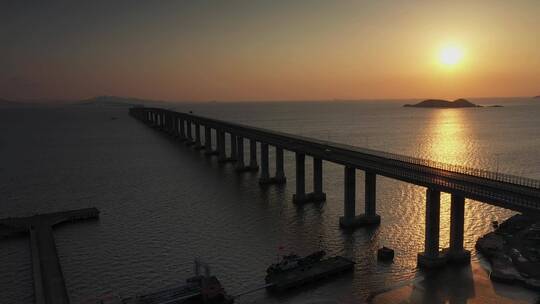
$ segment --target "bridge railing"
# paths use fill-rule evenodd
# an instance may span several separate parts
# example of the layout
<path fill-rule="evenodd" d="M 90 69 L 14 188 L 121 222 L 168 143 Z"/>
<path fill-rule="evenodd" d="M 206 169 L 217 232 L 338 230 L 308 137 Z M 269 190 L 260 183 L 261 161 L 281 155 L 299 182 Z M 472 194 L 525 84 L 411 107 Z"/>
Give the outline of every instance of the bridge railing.
<path fill-rule="evenodd" d="M 475 168 L 441 162 L 409 156 L 359 147 L 355 147 L 355 150 L 363 153 L 400 161 L 447 171 L 457 173 L 469 175 L 475 177 L 490 179 L 496 181 L 528 187 L 536 189 L 540 189 L 540 180 L 533 179 L 519 176 Z"/>
<path fill-rule="evenodd" d="M 471 186 L 470 185 L 456 182 L 442 178 L 434 178 L 419 174 L 414 171 L 402 170 L 397 170 L 393 173 L 397 175 L 401 175 L 428 183 L 435 184 L 440 186 L 449 188 L 468 193 L 473 194 L 479 197 L 489 198 L 493 202 L 498 202 L 506 204 L 511 204 L 517 207 L 540 210 L 540 202 L 532 199 L 526 199 L 520 196 L 511 195 L 507 195 L 484 188 Z"/>

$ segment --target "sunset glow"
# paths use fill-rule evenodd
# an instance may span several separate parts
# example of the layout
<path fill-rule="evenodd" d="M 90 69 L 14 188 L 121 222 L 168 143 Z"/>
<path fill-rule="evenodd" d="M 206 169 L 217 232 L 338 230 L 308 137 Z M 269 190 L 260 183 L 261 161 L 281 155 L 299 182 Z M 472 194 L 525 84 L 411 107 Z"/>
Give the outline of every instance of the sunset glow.
<path fill-rule="evenodd" d="M 538 32 L 539 1 L 427 1 L 412 0 L 398 6 L 391 1 L 260 1 L 167 1 L 157 4 L 152 1 L 97 1 L 85 2 L 60 0 L 51 2 L 6 1 L 0 2 L 0 36 L 6 42 L 0 50 L 0 85 L 1 99 L 48 98 L 78 99 L 101 95 L 136 96 L 142 98 L 165 100 L 211 101 L 318 100 L 441 97 L 525 96 L 538 94 L 540 79 L 540 42 Z"/>
<path fill-rule="evenodd" d="M 445 46 L 440 52 L 440 61 L 442 64 L 452 66 L 458 64 L 461 60 L 463 56 L 463 51 L 460 47 L 454 46 Z"/>

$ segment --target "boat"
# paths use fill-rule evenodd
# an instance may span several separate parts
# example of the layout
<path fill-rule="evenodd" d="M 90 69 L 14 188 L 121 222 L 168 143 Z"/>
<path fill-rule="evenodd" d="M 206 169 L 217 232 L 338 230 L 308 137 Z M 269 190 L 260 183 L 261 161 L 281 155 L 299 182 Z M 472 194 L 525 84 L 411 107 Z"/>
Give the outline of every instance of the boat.
<path fill-rule="evenodd" d="M 284 255 L 279 262 L 270 265 L 267 269 L 267 274 L 265 278 L 267 288 L 271 291 L 282 291 L 308 283 L 321 280 L 334 275 L 348 271 L 353 270 L 355 262 L 341 256 L 325 257 L 326 253 L 323 251 L 317 251 L 307 256 L 303 257 L 293 253 L 288 255 Z"/>

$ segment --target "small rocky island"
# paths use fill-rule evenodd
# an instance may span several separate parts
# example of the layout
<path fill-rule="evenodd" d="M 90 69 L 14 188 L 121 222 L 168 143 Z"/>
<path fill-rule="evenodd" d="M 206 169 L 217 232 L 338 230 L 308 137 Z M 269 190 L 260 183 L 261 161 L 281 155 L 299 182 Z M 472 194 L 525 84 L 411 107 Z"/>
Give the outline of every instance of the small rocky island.
<path fill-rule="evenodd" d="M 520 284 L 528 288 L 535 290 L 540 290 L 540 218 L 527 216 L 519 214 L 510 218 L 506 221 L 498 226 L 494 231 L 489 233 L 478 239 L 476 246 L 477 250 L 489 260 L 492 266 L 490 277 L 492 281 L 511 284 Z"/>
<path fill-rule="evenodd" d="M 431 108 L 459 108 L 478 107 L 482 107 L 475 104 L 465 99 L 457 99 L 453 101 L 444 100 L 440 99 L 428 99 L 415 104 L 405 104 L 404 107 L 408 107 Z"/>

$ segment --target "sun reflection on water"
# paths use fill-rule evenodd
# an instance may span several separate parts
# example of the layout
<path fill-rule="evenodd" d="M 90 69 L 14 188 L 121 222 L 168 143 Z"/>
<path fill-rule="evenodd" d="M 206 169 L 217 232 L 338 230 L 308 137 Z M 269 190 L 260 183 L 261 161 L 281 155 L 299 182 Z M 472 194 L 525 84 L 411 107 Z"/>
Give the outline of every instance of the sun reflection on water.
<path fill-rule="evenodd" d="M 453 164 L 462 164 L 466 162 L 467 148 L 467 140 L 470 135 L 463 121 L 463 112 L 459 109 L 446 109 L 434 111 L 434 115 L 427 131 L 426 138 L 428 138 L 425 149 L 425 158 L 436 161 Z"/>
<path fill-rule="evenodd" d="M 426 128 L 424 137 L 425 141 L 422 150 L 422 157 L 431 160 L 445 163 L 462 165 L 467 163 L 469 154 L 468 147 L 469 140 L 471 135 L 464 119 L 464 114 L 462 109 L 442 109 L 433 111 L 432 117 Z M 450 212 L 450 195 L 446 193 L 441 193 L 440 222 L 440 243 L 441 249 L 449 246 Z"/>

